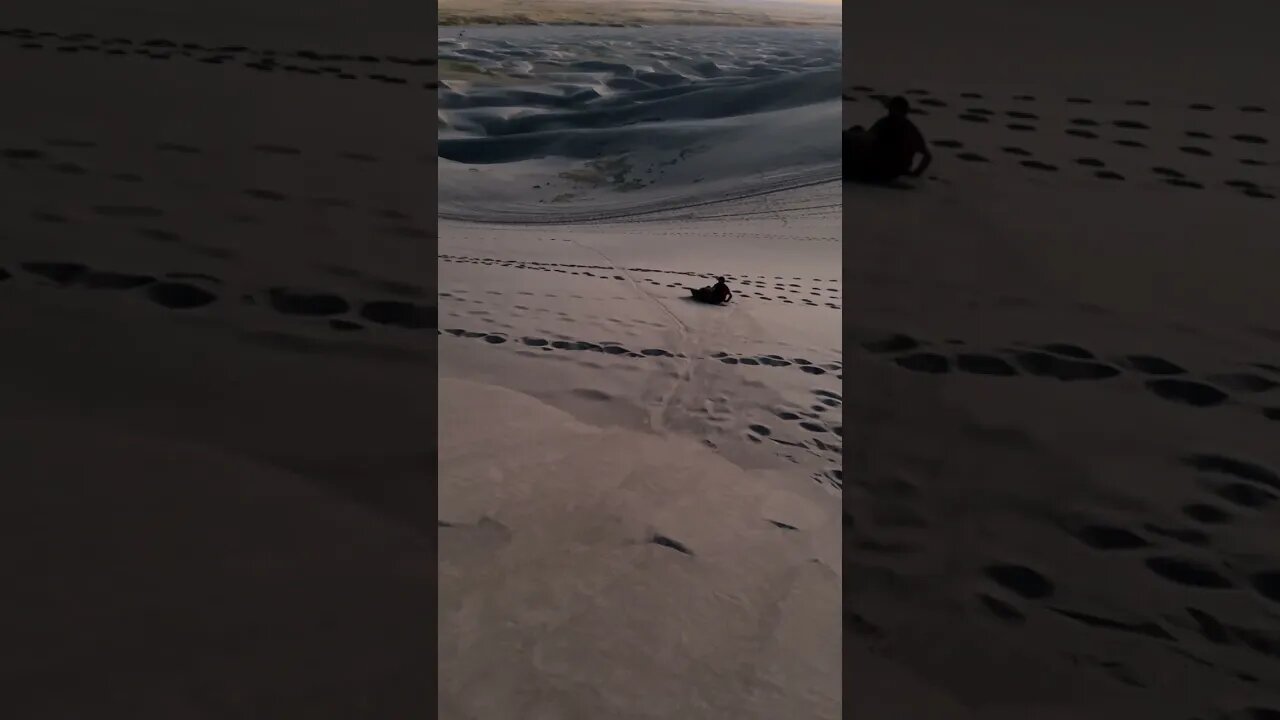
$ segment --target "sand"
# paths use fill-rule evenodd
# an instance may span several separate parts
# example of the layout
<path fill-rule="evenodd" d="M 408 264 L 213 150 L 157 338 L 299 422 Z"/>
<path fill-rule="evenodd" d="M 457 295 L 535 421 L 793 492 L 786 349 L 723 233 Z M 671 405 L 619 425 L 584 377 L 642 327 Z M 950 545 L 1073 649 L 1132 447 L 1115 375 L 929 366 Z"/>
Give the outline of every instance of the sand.
<path fill-rule="evenodd" d="M 845 385 L 848 422 L 845 565 L 846 706 L 858 717 L 1021 718 L 1268 718 L 1280 710 L 1277 499 L 1280 494 L 1278 294 L 1273 271 L 1277 261 L 1276 92 L 1255 70 L 1276 63 L 1275 51 L 1254 28 L 1275 13 L 1259 2 L 1208 7 L 1193 3 L 905 3 L 871 8 L 847 21 L 881 30 L 845 47 L 845 125 L 868 124 L 880 112 L 872 94 L 909 93 L 938 158 L 929 178 L 908 190 L 845 187 L 845 337 L 851 348 Z M 916 53 L 888 40 L 911 35 Z"/>
<path fill-rule="evenodd" d="M 122 8 L 57 1 L 6 6 L 0 57 L 6 111 L 0 121 L 0 322 L 4 344 L 0 415 L 4 428 L 4 562 L 9 569 L 3 625 L 7 718 L 429 717 L 434 700 L 434 630 L 422 613 L 435 599 L 433 444 L 435 389 L 420 368 L 433 368 L 434 336 L 399 322 L 417 307 L 430 319 L 435 265 L 426 241 L 435 226 L 420 186 L 434 160 L 421 130 L 435 68 L 406 62 L 430 55 L 429 40 L 339 3 L 266 11 L 246 2 L 185 9 L 139 1 Z M 379 62 L 331 57 L 368 54 Z"/>
<path fill-rule="evenodd" d="M 439 3 L 439 25 L 444 26 L 510 25 L 579 25 L 597 27 L 676 26 L 759 27 L 839 27 L 841 14 L 839 5 L 833 2 L 798 2 L 794 0 L 735 0 L 731 2 L 716 0 L 624 0 L 606 3 L 595 0 L 445 0 Z"/>
<path fill-rule="evenodd" d="M 834 31 L 701 28 L 441 28 L 440 136 L 440 693 L 444 717 L 831 718 L 840 717 L 840 648 L 841 326 L 838 37 Z M 737 296 L 724 308 L 693 303 L 687 289 L 707 284 L 723 274 Z"/>

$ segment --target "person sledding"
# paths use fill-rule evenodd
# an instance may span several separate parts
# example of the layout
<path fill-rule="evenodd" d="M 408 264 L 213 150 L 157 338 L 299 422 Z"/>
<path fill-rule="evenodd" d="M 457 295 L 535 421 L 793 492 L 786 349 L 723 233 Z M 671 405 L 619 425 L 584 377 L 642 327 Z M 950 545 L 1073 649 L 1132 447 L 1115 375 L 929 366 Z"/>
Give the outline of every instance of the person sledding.
<path fill-rule="evenodd" d="M 725 304 L 732 298 L 732 294 L 725 281 L 725 277 L 716 277 L 717 282 L 713 285 L 700 288 L 690 288 L 691 295 L 696 301 L 712 304 Z"/>

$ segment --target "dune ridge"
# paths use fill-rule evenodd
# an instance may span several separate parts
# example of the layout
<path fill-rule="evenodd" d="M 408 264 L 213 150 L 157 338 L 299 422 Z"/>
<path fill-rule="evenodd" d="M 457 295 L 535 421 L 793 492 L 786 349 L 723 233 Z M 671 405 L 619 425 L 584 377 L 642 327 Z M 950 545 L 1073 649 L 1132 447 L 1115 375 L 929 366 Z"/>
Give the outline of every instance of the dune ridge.
<path fill-rule="evenodd" d="M 770 193 L 832 180 L 839 176 L 839 159 L 830 143 L 820 140 L 839 126 L 839 36 L 830 31 L 749 29 L 626 29 L 597 33 L 561 28 L 527 29 L 474 30 L 460 37 L 442 32 L 440 109 L 438 119 L 442 217 L 453 219 L 549 222 L 600 220 Z"/>

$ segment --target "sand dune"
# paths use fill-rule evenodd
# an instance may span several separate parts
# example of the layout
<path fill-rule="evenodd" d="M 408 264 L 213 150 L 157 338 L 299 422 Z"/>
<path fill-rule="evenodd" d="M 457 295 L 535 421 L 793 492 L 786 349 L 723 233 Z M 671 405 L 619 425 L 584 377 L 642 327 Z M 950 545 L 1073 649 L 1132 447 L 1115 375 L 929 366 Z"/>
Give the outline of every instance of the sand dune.
<path fill-rule="evenodd" d="M 458 219 L 556 222 L 614 217 L 811 185 L 837 178 L 840 169 L 823 136 L 839 125 L 838 37 L 833 31 L 694 29 L 633 29 L 601 31 L 564 28 L 474 30 L 460 38 L 446 32 L 441 39 L 440 151 L 441 217 Z"/>
<path fill-rule="evenodd" d="M 441 707 L 450 717 L 575 716 L 634 718 L 839 717 L 838 505 L 842 477 L 841 306 L 838 158 L 838 39 L 833 32 L 705 29 L 590 31 L 542 28 L 441 30 L 440 257 L 441 488 Z M 726 307 L 693 303 L 688 288 L 707 284 L 724 275 L 736 296 Z"/>
<path fill-rule="evenodd" d="M 838 26 L 840 22 L 839 6 L 781 0 L 626 0 L 619 2 L 602 3 L 595 0 L 446 0 L 439 4 L 439 22 L 441 26 L 508 25 L 585 25 L 594 27 L 663 25 L 668 26 L 733 26 L 756 27 L 789 26 Z"/>

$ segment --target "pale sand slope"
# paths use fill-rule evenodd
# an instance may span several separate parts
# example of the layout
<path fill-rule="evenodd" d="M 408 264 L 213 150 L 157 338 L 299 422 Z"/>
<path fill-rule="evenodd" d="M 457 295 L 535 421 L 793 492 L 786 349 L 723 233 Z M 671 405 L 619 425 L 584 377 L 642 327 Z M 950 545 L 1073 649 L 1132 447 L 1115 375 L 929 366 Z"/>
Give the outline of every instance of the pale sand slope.
<path fill-rule="evenodd" d="M 486 385 L 446 379 L 441 381 L 441 485 L 440 644 L 442 717 L 617 718 L 723 717 L 728 718 L 839 718 L 839 530 L 828 496 L 816 486 L 766 474 L 748 474 L 688 439 L 590 426 L 527 396 Z"/>
<path fill-rule="evenodd" d="M 1249 29 L 1265 21 L 1260 4 L 1137 3 L 1109 11 L 1099 3 L 1037 4 L 903 3 L 896 17 L 849 18 L 884 29 L 846 53 L 847 83 L 889 92 L 917 89 L 918 121 L 937 147 L 936 179 L 911 192 L 846 186 L 846 276 L 851 284 L 844 332 L 862 350 L 849 359 L 850 490 L 847 499 L 846 669 L 856 681 L 847 706 L 860 718 L 1255 718 L 1280 710 L 1280 551 L 1275 529 L 1280 517 L 1280 337 L 1275 319 L 1280 201 L 1275 200 L 1278 93 L 1250 69 L 1277 60 Z M 924 18 L 928 61 L 879 43 Z M 845 123 L 869 123 L 877 115 L 866 91 L 850 90 Z"/>
<path fill-rule="evenodd" d="M 680 221 L 663 218 L 565 226 L 505 226 L 441 223 L 440 299 L 442 400 L 441 537 L 441 689 L 449 717 L 507 717 L 523 702 L 547 717 L 838 717 L 840 708 L 838 644 L 840 433 L 839 283 L 828 271 L 838 262 L 834 186 L 821 191 L 770 196 L 774 217 L 754 215 L 769 204 L 760 199 L 707 205 Z M 706 271 L 724 273 L 739 295 L 728 308 L 687 302 L 684 287 L 708 283 Z M 690 553 L 653 543 L 656 533 L 677 542 Z M 496 689 L 488 678 L 511 678 Z"/>
<path fill-rule="evenodd" d="M 838 502 L 842 476 L 838 158 L 838 40 L 832 32 L 685 30 L 500 29 L 441 32 L 443 71 L 440 183 L 441 563 L 441 708 L 449 718 L 833 718 L 840 715 Z M 725 308 L 692 303 L 686 289 L 707 284 L 724 274 L 737 297 Z"/>
<path fill-rule="evenodd" d="M 283 58 L 294 49 L 418 57 L 431 51 L 402 33 L 352 35 L 349 27 L 372 24 L 365 16 L 340 24 L 341 8 L 310 5 L 316 15 L 286 32 L 273 22 L 233 22 L 211 5 L 206 12 L 138 12 L 54 2 L 6 10 L 5 24 L 61 34 L 33 39 L 0 34 L 0 73 L 8 108 L 0 121 L 0 329 L 4 344 L 0 420 L 4 427 L 4 562 L 10 571 L 3 623 L 6 718 L 122 717 L 278 717 L 349 718 L 430 716 L 433 632 L 421 612 L 434 600 L 432 442 L 421 434 L 433 424 L 434 389 L 420 378 L 435 337 L 387 321 L 412 316 L 411 305 L 377 305 L 369 322 L 366 301 L 416 303 L 428 319 L 434 266 L 420 240 L 432 226 L 419 201 L 427 151 L 420 134 L 434 68 L 379 62 L 384 73 L 415 79 L 416 86 L 248 68 L 248 51 L 147 48 L 162 60 L 136 53 L 150 39 L 279 50 L 282 65 L 355 67 L 350 61 Z M 334 312 L 366 328 L 342 334 L 328 323 Z M 132 45 L 66 37 L 78 33 L 131 39 Z M 273 288 L 313 287 L 313 297 L 267 292 Z M 236 56 L 219 64 L 199 62 L 220 54 Z"/>

